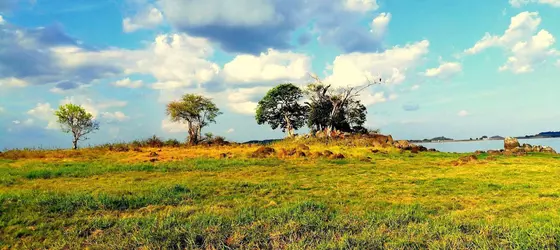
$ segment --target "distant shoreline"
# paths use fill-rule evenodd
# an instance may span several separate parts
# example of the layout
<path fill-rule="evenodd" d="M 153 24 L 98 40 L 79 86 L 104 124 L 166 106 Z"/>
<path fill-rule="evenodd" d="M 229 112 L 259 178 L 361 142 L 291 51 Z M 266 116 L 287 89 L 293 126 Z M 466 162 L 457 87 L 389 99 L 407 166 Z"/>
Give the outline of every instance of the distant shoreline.
<path fill-rule="evenodd" d="M 432 141 L 421 141 L 409 140 L 409 142 L 414 143 L 423 143 L 421 144 L 428 143 L 443 143 L 462 142 L 468 142 L 487 141 L 503 141 L 503 139 L 489 139 L 485 140 L 452 140 Z M 560 139 L 560 137 L 527 137 L 529 138 L 523 137 L 515 137 L 516 139 L 520 140 L 524 140 L 543 139 Z"/>

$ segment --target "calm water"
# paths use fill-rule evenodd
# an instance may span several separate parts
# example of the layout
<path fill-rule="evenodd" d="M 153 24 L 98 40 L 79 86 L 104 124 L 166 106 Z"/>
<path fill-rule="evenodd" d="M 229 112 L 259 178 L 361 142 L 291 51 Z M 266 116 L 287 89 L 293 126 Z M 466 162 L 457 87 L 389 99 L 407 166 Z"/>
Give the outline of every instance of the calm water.
<path fill-rule="evenodd" d="M 439 143 L 416 143 L 422 145 L 428 148 L 434 148 L 442 152 L 459 152 L 457 153 L 473 152 L 477 150 L 496 150 L 503 149 L 503 140 L 490 140 L 486 141 L 449 142 Z M 519 140 L 521 144 L 525 143 L 535 145 L 549 146 L 553 148 L 558 152 L 560 152 L 560 138 L 549 138 L 547 139 L 539 139 Z"/>

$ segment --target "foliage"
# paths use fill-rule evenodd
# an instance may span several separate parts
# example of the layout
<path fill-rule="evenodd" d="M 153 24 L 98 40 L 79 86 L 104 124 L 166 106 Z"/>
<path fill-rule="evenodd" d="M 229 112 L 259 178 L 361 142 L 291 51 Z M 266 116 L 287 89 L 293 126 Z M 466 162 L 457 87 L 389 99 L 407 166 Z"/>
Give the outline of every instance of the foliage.
<path fill-rule="evenodd" d="M 169 139 L 164 142 L 164 146 L 171 147 L 179 147 L 181 144 L 178 140 L 174 139 Z"/>
<path fill-rule="evenodd" d="M 281 128 L 283 132 L 287 132 L 289 137 L 293 136 L 295 130 L 305 125 L 306 108 L 298 102 L 303 96 L 303 92 L 296 86 L 290 83 L 281 84 L 268 91 L 266 95 L 259 102 L 257 108 L 255 117 L 259 125 L 267 123 L 274 129 Z"/>
<path fill-rule="evenodd" d="M 72 104 L 67 104 L 59 107 L 59 108 L 55 113 L 56 118 L 57 116 L 57 121 L 61 126 L 62 131 L 65 133 L 72 133 L 73 137 L 72 144 L 73 142 L 73 149 L 77 149 L 78 145 L 77 146 L 78 141 L 83 140 L 89 139 L 85 136 L 99 129 L 99 123 L 93 119 L 93 115 L 80 106 Z"/>
<path fill-rule="evenodd" d="M 201 139 L 201 129 L 211 123 L 215 123 L 215 118 L 221 113 L 215 104 L 211 100 L 200 95 L 192 94 L 185 94 L 180 101 L 174 101 L 168 104 L 166 109 L 167 115 L 169 115 L 172 121 L 177 122 L 183 121 L 187 123 L 188 129 L 188 142 L 191 144 L 197 144 Z"/>
<path fill-rule="evenodd" d="M 163 147 L 165 143 L 164 143 L 162 139 L 161 139 L 155 135 L 153 135 L 153 136 L 145 140 L 145 145 L 148 147 Z"/>
<path fill-rule="evenodd" d="M 324 130 L 337 130 L 345 132 L 365 133 L 366 129 L 363 126 L 366 120 L 367 109 L 357 98 L 361 91 L 375 83 L 371 83 L 361 87 L 352 87 L 332 89 L 331 85 L 323 84 L 317 77 L 315 82 L 307 85 L 305 92 L 309 99 L 306 103 L 309 110 L 307 124 L 313 132 Z"/>

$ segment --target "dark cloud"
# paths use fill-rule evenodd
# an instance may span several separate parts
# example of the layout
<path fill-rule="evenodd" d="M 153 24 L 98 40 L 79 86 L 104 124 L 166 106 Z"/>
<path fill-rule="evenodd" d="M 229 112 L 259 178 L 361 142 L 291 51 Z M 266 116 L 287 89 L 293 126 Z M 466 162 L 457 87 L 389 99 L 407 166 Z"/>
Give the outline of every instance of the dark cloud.
<path fill-rule="evenodd" d="M 301 45 L 305 45 L 309 43 L 312 39 L 312 35 L 311 34 L 306 32 L 306 33 L 301 34 L 298 39 L 298 44 Z"/>
<path fill-rule="evenodd" d="M 408 111 L 416 111 L 420 109 L 418 108 L 420 108 L 418 104 L 406 104 L 404 105 L 403 106 L 403 110 Z"/>
<path fill-rule="evenodd" d="M 68 65 L 61 63 L 59 54 L 52 49 L 63 46 L 68 47 L 73 47 L 79 50 L 92 52 L 96 51 L 91 48 L 80 45 L 77 40 L 66 34 L 63 30 L 61 25 L 57 24 L 39 28 L 25 28 L 7 24 L 0 31 L 0 79 L 5 78 L 15 78 L 20 79 L 32 84 L 64 83 L 66 87 L 71 87 L 68 82 L 72 82 L 75 88 L 78 84 L 91 82 L 92 80 L 114 75 L 122 72 L 123 70 L 110 63 L 91 62 L 87 61 L 74 65 Z"/>
<path fill-rule="evenodd" d="M 76 89 L 79 85 L 74 82 L 70 81 L 63 81 L 56 84 L 56 88 L 63 90 Z"/>
<path fill-rule="evenodd" d="M 369 27 L 359 25 L 363 18 L 363 14 L 346 11 L 341 1 L 297 0 L 251 0 L 237 1 L 233 8 L 216 7 L 233 1 L 229 0 L 160 0 L 159 3 L 171 25 L 180 30 L 196 36 L 205 37 L 220 44 L 225 51 L 258 54 L 270 48 L 280 49 L 288 49 L 296 44 L 291 44 L 295 30 L 309 24 L 311 22 L 315 23 L 315 28 L 323 43 L 336 46 L 346 52 L 359 52 L 374 51 L 381 49 L 380 41 L 369 32 Z M 295 41 L 301 44 L 309 43 L 310 36 L 306 34 Z M 206 6 L 209 13 L 199 14 L 199 6 Z"/>

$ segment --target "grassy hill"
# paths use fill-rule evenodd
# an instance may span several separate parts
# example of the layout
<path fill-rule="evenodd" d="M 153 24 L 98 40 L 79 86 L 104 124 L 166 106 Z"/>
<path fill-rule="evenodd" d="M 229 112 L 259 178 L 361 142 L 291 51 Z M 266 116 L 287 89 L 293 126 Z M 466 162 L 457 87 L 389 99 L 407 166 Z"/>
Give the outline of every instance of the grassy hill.
<path fill-rule="evenodd" d="M 491 248 L 558 248 L 560 231 L 560 191 L 558 155 L 532 154 L 522 157 L 490 156 L 483 154 L 458 164 L 463 154 L 428 152 L 416 154 L 391 149 L 337 145 L 310 144 L 304 156 L 272 156 L 265 158 L 250 158 L 258 146 L 244 145 L 204 147 L 172 147 L 125 150 L 101 148 L 72 151 L 10 151 L 0 155 L 0 249 L 50 248 L 55 249 L 159 249 L 174 248 L 227 249 L 231 248 L 318 249 Z M 326 150 L 343 154 L 345 159 L 329 159 L 315 154 Z M 278 152 L 298 145 L 278 142 L 271 145 Z"/>

